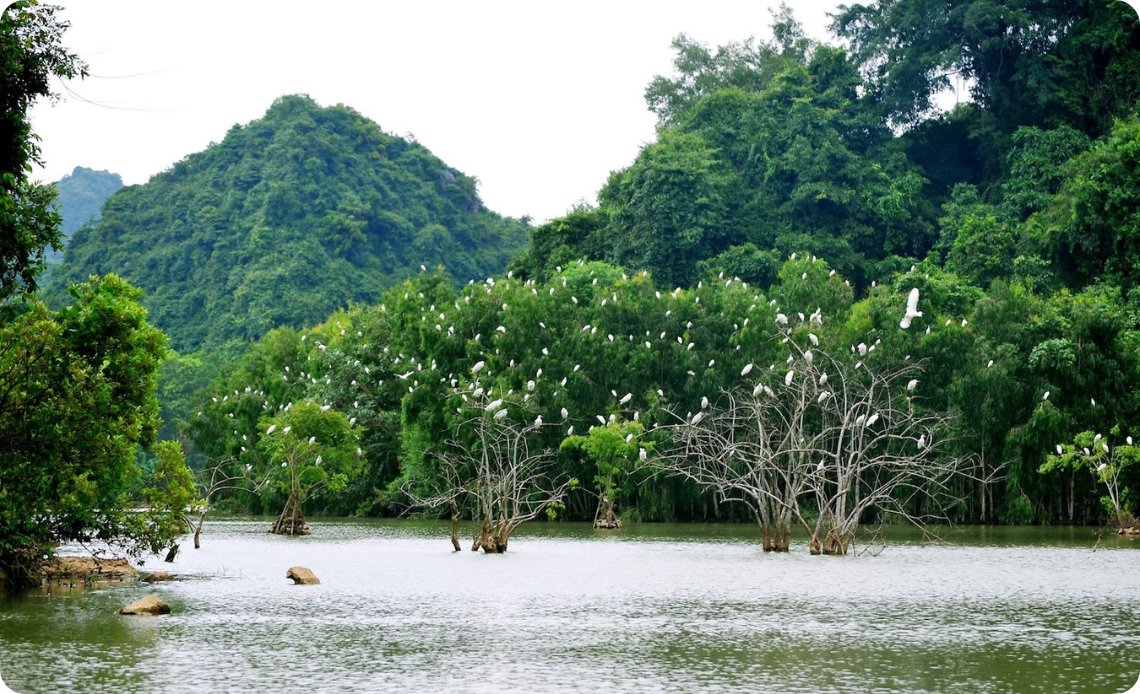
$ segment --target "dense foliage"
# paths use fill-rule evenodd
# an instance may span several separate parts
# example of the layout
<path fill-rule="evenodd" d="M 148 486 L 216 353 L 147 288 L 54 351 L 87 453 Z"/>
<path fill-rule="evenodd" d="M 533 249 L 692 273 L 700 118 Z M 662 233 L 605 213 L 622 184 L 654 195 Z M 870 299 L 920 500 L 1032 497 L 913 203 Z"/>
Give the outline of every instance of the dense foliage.
<path fill-rule="evenodd" d="M 40 560 L 62 542 L 102 541 L 136 554 L 156 552 L 173 543 L 184 530 L 183 516 L 194 492 L 179 446 L 168 442 L 156 448 L 154 461 L 139 466 L 138 447 L 152 443 L 158 424 L 158 406 L 154 395 L 158 367 L 165 355 L 166 336 L 146 322 L 145 310 L 138 304 L 139 292 L 117 277 L 112 275 L 73 288 L 74 303 L 54 314 L 38 302 L 28 306 L 21 316 L 0 326 L 0 501 L 5 510 L 0 519 L 0 569 L 12 584 L 26 582 Z"/>
<path fill-rule="evenodd" d="M 525 241 L 525 225 L 484 210 L 477 193 L 475 180 L 445 165 L 421 145 L 383 132 L 380 127 L 345 106 L 322 108 L 305 96 L 286 96 L 275 102 L 262 119 L 230 129 L 223 141 L 181 161 L 146 184 L 120 189 L 105 202 L 100 220 L 73 233 L 64 261 L 53 279 L 53 292 L 90 275 L 114 271 L 146 291 L 144 302 L 156 325 L 168 332 L 174 349 L 187 354 L 200 348 L 219 349 L 231 341 L 244 345 L 276 327 L 311 325 L 351 302 L 374 303 L 384 290 L 424 266 L 444 265 L 452 281 L 461 282 L 499 270 Z"/>

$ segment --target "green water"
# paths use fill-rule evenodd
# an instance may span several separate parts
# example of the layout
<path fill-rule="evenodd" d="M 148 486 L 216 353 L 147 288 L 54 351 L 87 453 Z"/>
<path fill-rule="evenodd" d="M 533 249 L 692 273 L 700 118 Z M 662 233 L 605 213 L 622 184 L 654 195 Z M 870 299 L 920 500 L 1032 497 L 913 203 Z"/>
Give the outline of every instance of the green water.
<path fill-rule="evenodd" d="M 809 556 L 801 542 L 786 555 L 764 555 L 748 526 L 636 525 L 611 534 L 572 524 L 538 524 L 517 533 L 506 556 L 452 553 L 444 524 L 397 521 L 317 521 L 309 538 L 283 538 L 266 534 L 267 520 L 210 522 L 200 550 L 185 549 L 172 566 L 151 560 L 146 568 L 170 570 L 186 580 L 24 595 L 0 601 L 0 678 L 19 694 L 70 692 L 659 692 L 759 692 L 1120 693 L 1130 688 L 1140 674 L 1140 543 L 1107 535 L 1095 553 L 1096 532 L 1087 528 L 971 528 L 945 533 L 941 544 L 925 544 L 915 532 L 892 528 L 885 551 L 841 558 Z M 174 611 L 166 617 L 119 617 L 113 610 L 148 592 L 157 593 Z M 284 573 L 292 565 L 308 566 L 323 580 L 320 586 L 293 586 Z"/>

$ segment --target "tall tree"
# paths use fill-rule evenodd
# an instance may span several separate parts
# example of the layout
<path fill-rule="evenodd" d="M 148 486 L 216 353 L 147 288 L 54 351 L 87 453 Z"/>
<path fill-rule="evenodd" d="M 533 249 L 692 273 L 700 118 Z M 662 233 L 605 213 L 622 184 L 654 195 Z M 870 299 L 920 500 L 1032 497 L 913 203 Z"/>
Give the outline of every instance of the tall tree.
<path fill-rule="evenodd" d="M 37 288 L 36 275 L 44 267 L 46 247 L 58 248 L 60 244 L 60 218 L 53 208 L 54 188 L 35 183 L 29 178 L 33 165 L 42 164 L 37 136 L 32 132 L 27 109 L 40 97 L 57 98 L 50 88 L 51 77 L 74 78 L 86 75 L 86 66 L 59 43 L 69 24 L 56 17 L 58 7 L 40 4 L 34 0 L 22 0 L 9 5 L 0 16 L 0 302 L 19 292 L 32 293 Z"/>

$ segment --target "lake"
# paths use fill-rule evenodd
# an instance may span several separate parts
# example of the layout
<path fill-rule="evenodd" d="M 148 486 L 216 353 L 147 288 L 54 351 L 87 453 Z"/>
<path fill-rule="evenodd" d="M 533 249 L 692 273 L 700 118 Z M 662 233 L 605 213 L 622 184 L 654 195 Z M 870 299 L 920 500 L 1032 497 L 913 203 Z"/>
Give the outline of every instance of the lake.
<path fill-rule="evenodd" d="M 890 528 L 887 548 L 876 556 L 812 557 L 800 532 L 790 554 L 763 554 L 754 526 L 640 524 L 615 532 L 593 531 L 588 525 L 538 523 L 517 532 L 504 556 L 451 551 L 448 524 L 416 521 L 316 520 L 311 537 L 291 538 L 267 535 L 268 519 L 207 521 L 200 551 L 187 544 L 173 565 L 150 559 L 144 569 L 172 571 L 183 581 L 25 594 L 0 599 L 0 678 L 19 694 L 74 692 L 543 692 L 1002 693 L 1124 693 L 1140 676 L 1140 543 L 1107 534 L 1094 553 L 1097 530 L 1089 528 L 967 528 L 945 531 L 942 544 L 928 544 L 911 528 Z M 120 617 L 114 610 L 152 591 L 173 607 L 170 617 Z M 293 565 L 309 566 L 323 582 L 317 586 L 295 586 L 284 575 Z"/>

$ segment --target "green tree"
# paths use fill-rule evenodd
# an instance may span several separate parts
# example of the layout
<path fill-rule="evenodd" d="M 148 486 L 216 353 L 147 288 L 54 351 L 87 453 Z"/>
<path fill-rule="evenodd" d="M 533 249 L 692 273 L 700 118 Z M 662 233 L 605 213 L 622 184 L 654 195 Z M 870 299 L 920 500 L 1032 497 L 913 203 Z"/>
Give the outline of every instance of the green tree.
<path fill-rule="evenodd" d="M 158 450 L 158 481 L 140 499 L 151 509 L 142 515 L 132 512 L 145 478 L 137 462 L 137 447 L 151 444 L 158 424 L 158 406 L 154 396 L 157 370 L 165 354 L 165 335 L 146 323 L 146 312 L 138 303 L 140 292 L 112 275 L 73 288 L 74 303 L 54 314 L 37 302 L 12 322 L 0 325 L 0 500 L 6 511 L 0 518 L 0 567 L 13 584 L 27 583 L 39 560 L 61 542 L 102 540 L 134 556 L 169 545 L 184 529 L 182 495 L 185 490 L 180 453 L 165 449 Z M 159 503 L 164 494 L 169 503 Z"/>
<path fill-rule="evenodd" d="M 619 529 L 622 525 L 615 511 L 621 476 L 629 474 L 640 459 L 644 460 L 654 444 L 640 440 L 645 428 L 638 422 L 625 420 L 591 428 L 585 436 L 570 436 L 563 440 L 561 447 L 565 450 L 583 450 L 595 464 L 597 469 L 595 482 L 599 495 L 599 504 L 594 520 L 594 528 Z"/>
<path fill-rule="evenodd" d="M 67 79 L 86 76 L 86 67 L 79 58 L 61 46 L 62 34 L 70 24 L 55 17 L 59 7 L 40 4 L 34 0 L 20 0 L 9 5 L 0 15 L 0 302 L 19 292 L 32 293 L 37 289 L 36 274 L 44 268 L 46 247 L 61 248 L 60 218 L 52 205 L 55 195 L 54 188 L 37 184 L 28 178 L 34 164 L 42 164 L 37 136 L 32 132 L 27 111 L 38 97 L 56 98 L 49 86 L 52 77 Z"/>
<path fill-rule="evenodd" d="M 361 453 L 358 443 L 358 432 L 350 425 L 346 416 L 329 407 L 308 400 L 296 403 L 280 414 L 260 420 L 267 432 L 257 444 L 265 456 L 266 471 L 276 486 L 286 497 L 285 507 L 269 532 L 288 535 L 308 535 L 310 530 L 302 515 L 302 505 L 309 499 L 325 493 L 336 493 L 343 489 L 351 477 L 359 473 Z"/>

